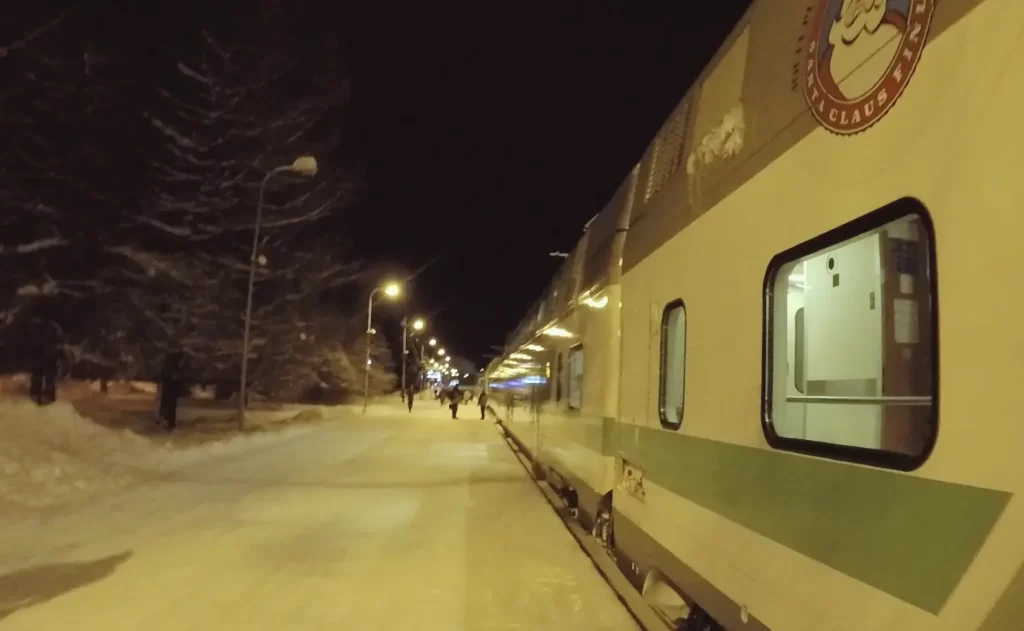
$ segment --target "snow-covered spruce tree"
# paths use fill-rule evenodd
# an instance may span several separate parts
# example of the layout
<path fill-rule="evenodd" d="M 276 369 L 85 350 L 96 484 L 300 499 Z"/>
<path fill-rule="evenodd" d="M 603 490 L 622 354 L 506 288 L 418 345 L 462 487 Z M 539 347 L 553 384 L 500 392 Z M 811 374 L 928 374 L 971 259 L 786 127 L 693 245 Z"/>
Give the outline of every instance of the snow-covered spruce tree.
<path fill-rule="evenodd" d="M 280 376 L 315 360 L 302 354 L 312 345 L 297 344 L 311 305 L 325 292 L 355 279 L 354 269 L 340 260 L 338 246 L 311 248 L 309 244 L 329 237 L 339 224 L 338 217 L 355 194 L 359 172 L 338 155 L 348 86 L 337 65 L 338 53 L 331 35 L 313 36 L 297 27 L 298 6 L 265 2 L 225 20 L 191 12 L 195 21 L 176 30 L 175 43 L 162 47 L 154 74 L 158 81 L 142 113 L 159 146 L 149 164 L 148 193 L 140 212 L 129 218 L 137 244 L 125 256 L 141 270 L 152 268 L 154 254 L 160 254 L 159 266 L 176 264 L 183 273 L 155 274 L 138 302 L 166 348 L 183 349 L 192 359 L 192 368 L 226 380 L 237 373 L 240 358 L 252 237 L 260 185 L 268 173 L 302 155 L 315 155 L 320 162 L 319 174 L 307 180 L 282 172 L 268 181 L 264 199 L 254 292 L 250 356 L 253 383 L 287 382 Z"/>
<path fill-rule="evenodd" d="M 0 148 L 0 334 L 3 342 L 34 337 L 38 331 L 58 327 L 66 341 L 82 341 L 89 333 L 82 328 L 83 315 L 116 289 L 98 280 L 99 271 L 117 260 L 107 249 L 116 242 L 115 229 L 124 210 L 134 208 L 140 193 L 142 160 L 135 138 L 142 124 L 130 99 L 136 77 L 132 68 L 125 64 L 123 41 L 107 30 L 102 13 L 76 10 L 66 14 L 47 14 L 44 8 L 27 7 L 5 17 L 0 43 L 0 107 L 0 131 L 5 139 Z M 27 343 L 17 357 L 8 357 L 8 368 L 24 368 L 38 349 Z M 3 343 L 5 350 L 18 345 Z"/>
<path fill-rule="evenodd" d="M 297 27 L 302 3 L 239 3 L 235 15 L 197 3 L 190 11 L 177 4 L 148 15 L 153 24 L 134 14 L 135 31 L 119 29 L 110 8 L 79 9 L 69 15 L 27 17 L 23 26 L 6 19 L 0 42 L 14 42 L 0 62 L 3 145 L 0 149 L 0 325 L 21 337 L 41 319 L 59 322 L 73 359 L 94 373 L 155 377 L 164 355 L 183 350 L 196 377 L 230 380 L 238 373 L 251 241 L 259 186 L 267 172 L 303 154 L 317 155 L 322 169 L 312 181 L 277 175 L 267 186 L 255 288 L 251 355 L 264 382 L 287 382 L 299 364 L 306 375 L 323 355 L 312 345 L 288 346 L 312 317 L 310 303 L 356 276 L 329 238 L 359 181 L 357 169 L 338 156 L 348 84 L 337 65 L 338 55 L 329 32 L 315 37 Z M 357 335 L 330 345 L 336 355 L 361 338 Z M 323 247 L 309 248 L 313 236 L 325 239 Z"/>

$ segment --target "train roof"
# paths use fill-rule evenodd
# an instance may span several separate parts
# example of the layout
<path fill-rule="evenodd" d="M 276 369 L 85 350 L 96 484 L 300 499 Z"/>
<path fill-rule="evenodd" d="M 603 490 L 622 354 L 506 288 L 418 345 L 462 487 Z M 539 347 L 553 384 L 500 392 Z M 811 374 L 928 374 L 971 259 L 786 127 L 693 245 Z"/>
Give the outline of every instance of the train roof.
<path fill-rule="evenodd" d="M 611 259 L 613 238 L 616 232 L 627 229 L 635 184 L 635 173 L 630 173 L 618 187 L 604 208 L 585 225 L 583 234 L 575 247 L 554 276 L 542 295 L 530 308 L 506 343 L 513 350 L 524 344 L 535 335 L 537 331 L 564 315 L 573 305 L 578 294 L 589 289 L 597 289 L 609 282 L 613 263 Z"/>
<path fill-rule="evenodd" d="M 786 152 L 791 147 L 819 127 L 807 103 L 802 87 L 808 47 L 807 30 L 814 6 L 790 0 L 760 0 L 754 1 L 661 127 L 640 160 L 638 189 L 623 258 L 624 273 Z M 938 4 L 927 35 L 933 40 L 983 0 L 965 0 Z"/>

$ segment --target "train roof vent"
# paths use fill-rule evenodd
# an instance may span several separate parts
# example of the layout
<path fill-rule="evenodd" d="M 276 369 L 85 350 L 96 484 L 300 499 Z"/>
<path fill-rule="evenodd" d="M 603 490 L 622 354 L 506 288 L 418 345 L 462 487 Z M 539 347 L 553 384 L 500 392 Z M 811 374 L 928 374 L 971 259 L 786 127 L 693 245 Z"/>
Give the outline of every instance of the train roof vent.
<path fill-rule="evenodd" d="M 686 163 L 687 134 L 690 122 L 690 108 L 689 99 L 684 99 L 672 112 L 654 140 L 652 156 L 652 163 L 648 173 L 644 201 L 648 201 L 662 189 L 670 178 Z"/>

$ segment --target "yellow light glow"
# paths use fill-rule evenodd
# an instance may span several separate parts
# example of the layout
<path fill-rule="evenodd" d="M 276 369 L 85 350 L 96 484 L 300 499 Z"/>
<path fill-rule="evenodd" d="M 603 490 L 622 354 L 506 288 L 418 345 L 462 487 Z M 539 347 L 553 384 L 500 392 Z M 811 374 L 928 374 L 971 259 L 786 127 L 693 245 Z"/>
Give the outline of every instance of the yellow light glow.
<path fill-rule="evenodd" d="M 437 352 L 439 356 L 444 356 L 446 352 L 443 348 L 442 348 L 437 351 Z"/>
<path fill-rule="evenodd" d="M 387 284 L 383 288 L 383 292 L 389 297 L 394 298 L 399 296 L 401 292 L 400 286 L 396 283 L 392 282 Z"/>
<path fill-rule="evenodd" d="M 433 347 L 437 345 L 437 341 L 436 338 L 431 338 L 428 343 L 430 345 L 429 346 Z"/>
<path fill-rule="evenodd" d="M 532 350 L 530 351 L 540 352 L 546 350 L 543 346 L 535 344 L 530 344 L 525 347 L 526 350 Z"/>
<path fill-rule="evenodd" d="M 418 331 L 424 329 L 425 325 L 424 321 L 422 319 L 418 319 L 413 322 L 413 328 Z"/>
<path fill-rule="evenodd" d="M 542 331 L 543 334 L 548 336 L 555 337 L 560 337 L 567 338 L 574 337 L 572 333 L 562 328 L 556 326 L 552 326 Z"/>
<path fill-rule="evenodd" d="M 608 296 L 602 296 L 599 298 L 588 298 L 583 301 L 586 305 L 592 308 L 599 309 L 603 308 L 607 305 L 608 301 Z"/>
<path fill-rule="evenodd" d="M 519 359 L 523 359 L 528 360 L 532 359 L 532 356 L 524 353 L 514 353 L 509 356 L 510 358 Z"/>

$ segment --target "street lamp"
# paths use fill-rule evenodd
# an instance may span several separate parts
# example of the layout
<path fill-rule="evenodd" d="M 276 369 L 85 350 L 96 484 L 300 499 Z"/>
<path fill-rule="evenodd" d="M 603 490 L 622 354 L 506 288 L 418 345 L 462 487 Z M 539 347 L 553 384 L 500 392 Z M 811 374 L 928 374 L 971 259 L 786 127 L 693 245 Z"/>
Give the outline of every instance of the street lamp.
<path fill-rule="evenodd" d="M 372 327 L 372 313 L 374 296 L 381 290 L 388 297 L 393 299 L 398 297 L 402 291 L 398 283 L 390 282 L 383 286 L 379 286 L 373 289 L 370 293 L 368 301 L 368 310 L 366 336 L 366 362 L 364 368 L 364 397 L 363 412 L 365 415 L 368 404 L 369 374 L 371 362 L 371 357 L 372 335 L 374 331 Z"/>
<path fill-rule="evenodd" d="M 401 382 L 402 394 L 403 400 L 406 395 L 406 377 L 408 358 L 407 341 L 409 324 L 407 318 L 403 318 L 401 323 L 403 331 L 402 352 L 402 365 Z M 412 324 L 412 328 L 417 331 L 422 330 L 425 326 L 423 319 L 417 318 Z M 421 350 L 421 358 L 422 356 L 422 348 Z"/>
<path fill-rule="evenodd" d="M 441 350 L 440 348 L 437 352 L 439 356 L 444 356 L 446 352 L 443 348 Z"/>
<path fill-rule="evenodd" d="M 431 338 L 428 343 L 430 345 L 429 346 L 433 347 L 437 345 L 437 341 L 436 338 Z"/>
<path fill-rule="evenodd" d="M 246 404 L 247 369 L 251 324 L 251 318 L 255 272 L 257 263 L 257 253 L 264 195 L 266 186 L 271 177 L 278 173 L 289 172 L 308 177 L 314 176 L 317 171 L 317 160 L 312 156 L 300 156 L 289 165 L 279 166 L 267 173 L 263 179 L 259 190 L 250 260 L 243 340 L 239 397 L 238 424 L 239 430 L 244 429 Z"/>

